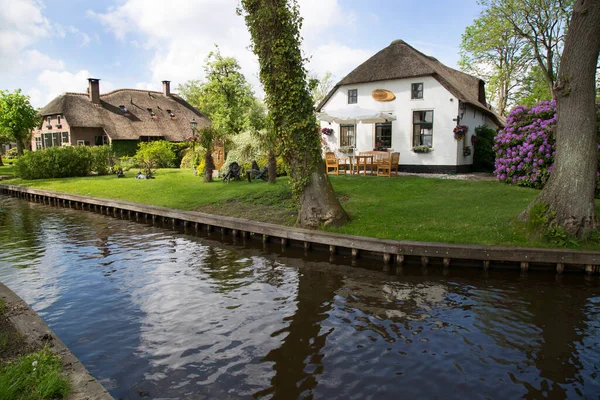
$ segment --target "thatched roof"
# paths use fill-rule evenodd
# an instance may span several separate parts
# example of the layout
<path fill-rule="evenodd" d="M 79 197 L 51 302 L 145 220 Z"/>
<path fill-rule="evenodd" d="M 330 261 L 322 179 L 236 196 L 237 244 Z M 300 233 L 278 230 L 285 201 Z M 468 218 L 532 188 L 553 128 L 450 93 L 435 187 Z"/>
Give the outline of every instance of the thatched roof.
<path fill-rule="evenodd" d="M 136 140 L 143 136 L 163 136 L 165 140 L 177 142 L 184 141 L 192 135 L 190 121 L 195 117 L 198 129 L 209 125 L 211 121 L 207 117 L 180 97 L 174 94 L 167 96 L 160 92 L 134 89 L 119 89 L 100 95 L 100 105 L 93 104 L 86 93 L 64 93 L 53 100 L 40 111 L 41 116 L 60 114 L 64 116 L 69 126 L 74 127 L 103 128 L 107 135 L 113 140 Z M 120 106 L 125 106 L 127 113 L 121 111 Z M 148 109 L 155 113 L 154 119 Z M 173 113 L 174 117 L 170 116 L 168 109 Z"/>
<path fill-rule="evenodd" d="M 500 126 L 504 125 L 502 118 L 488 108 L 485 99 L 484 81 L 480 79 L 446 66 L 433 57 L 427 56 L 401 40 L 395 40 L 388 46 L 357 67 L 339 82 L 327 95 L 317 108 L 319 112 L 325 104 L 340 86 L 397 79 L 431 76 L 437 80 L 453 95 L 461 101 L 487 114 Z"/>

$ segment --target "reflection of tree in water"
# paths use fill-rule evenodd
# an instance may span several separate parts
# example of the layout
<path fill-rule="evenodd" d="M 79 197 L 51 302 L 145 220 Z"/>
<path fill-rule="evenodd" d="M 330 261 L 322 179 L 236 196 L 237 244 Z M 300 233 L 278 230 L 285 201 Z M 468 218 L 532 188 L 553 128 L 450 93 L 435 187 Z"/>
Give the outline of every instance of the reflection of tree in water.
<path fill-rule="evenodd" d="M 43 252 L 43 230 L 41 227 L 43 220 L 39 210 L 32 210 L 30 204 L 25 202 L 9 198 L 1 198 L 0 203 L 0 246 L 8 250 L 19 251 L 19 262 L 10 263 L 18 267 L 27 267 L 41 256 Z"/>
<path fill-rule="evenodd" d="M 541 331 L 539 336 L 538 347 L 532 355 L 532 361 L 539 371 L 540 378 L 548 379 L 549 383 L 542 383 L 540 387 L 536 387 L 526 382 L 521 382 L 528 388 L 528 393 L 525 397 L 531 399 L 548 398 L 595 397 L 599 395 L 589 384 L 583 388 L 585 374 L 590 381 L 600 372 L 598 367 L 591 366 L 595 371 L 582 371 L 584 367 L 580 359 L 578 348 L 582 348 L 584 336 L 591 334 L 586 331 L 588 319 L 586 313 L 588 305 L 589 288 L 582 287 L 580 291 L 573 288 L 567 291 L 560 284 L 551 284 L 544 290 L 531 291 L 526 287 L 521 287 L 521 293 L 527 309 L 531 314 L 531 320 Z M 528 281 L 527 286 L 533 283 Z"/>
<path fill-rule="evenodd" d="M 273 362 L 275 374 L 271 381 L 271 387 L 256 393 L 253 397 L 260 397 L 270 395 L 277 399 L 294 399 L 317 386 L 317 376 L 323 372 L 322 360 L 324 356 L 321 352 L 331 331 L 321 333 L 321 322 L 328 318 L 335 292 L 342 286 L 342 276 L 309 268 L 300 268 L 299 273 L 299 279 L 297 295 L 297 310 L 293 316 L 287 318 L 290 322 L 289 326 L 273 335 L 287 334 L 280 347 L 270 351 L 262 361 Z M 310 393 L 305 397 L 311 397 Z"/>

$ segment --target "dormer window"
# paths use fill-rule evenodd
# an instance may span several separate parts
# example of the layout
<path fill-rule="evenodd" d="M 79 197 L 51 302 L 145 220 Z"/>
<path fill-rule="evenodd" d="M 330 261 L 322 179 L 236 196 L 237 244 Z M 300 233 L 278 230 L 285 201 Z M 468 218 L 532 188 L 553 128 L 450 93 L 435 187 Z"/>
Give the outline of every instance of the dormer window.
<path fill-rule="evenodd" d="M 173 110 L 166 110 L 169 115 L 172 119 L 176 116 L 175 115 L 172 111 Z"/>
<path fill-rule="evenodd" d="M 119 108 L 122 113 L 125 114 L 129 111 L 127 109 L 124 105 L 120 105 Z"/>
<path fill-rule="evenodd" d="M 147 108 L 147 110 L 149 113 L 152 119 L 156 119 L 156 115 L 151 108 Z"/>

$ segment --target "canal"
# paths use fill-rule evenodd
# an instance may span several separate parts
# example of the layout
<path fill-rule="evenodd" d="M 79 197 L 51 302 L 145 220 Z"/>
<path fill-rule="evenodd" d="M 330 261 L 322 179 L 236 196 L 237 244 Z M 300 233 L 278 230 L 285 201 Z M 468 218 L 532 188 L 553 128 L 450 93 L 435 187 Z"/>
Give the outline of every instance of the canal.
<path fill-rule="evenodd" d="M 431 398 L 457 399 L 472 398 L 597 398 L 600 391 L 600 287 L 597 277 L 570 274 L 528 273 L 460 268 L 405 268 L 400 276 L 339 264 L 297 256 L 294 252 L 230 243 L 90 213 L 53 207 L 0 196 L 0 280 L 30 304 L 92 373 L 115 398 L 133 399 L 152 398 L 327 398 L 360 399 Z"/>

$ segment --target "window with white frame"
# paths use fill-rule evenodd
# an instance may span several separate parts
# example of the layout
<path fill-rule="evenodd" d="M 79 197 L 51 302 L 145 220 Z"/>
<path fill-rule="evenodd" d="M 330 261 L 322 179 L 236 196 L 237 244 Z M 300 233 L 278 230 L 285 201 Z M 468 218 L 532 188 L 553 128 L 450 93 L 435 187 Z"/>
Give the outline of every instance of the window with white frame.
<path fill-rule="evenodd" d="M 36 150 L 40 150 L 43 149 L 42 138 L 40 137 L 35 137 L 35 148 Z"/>
<path fill-rule="evenodd" d="M 355 125 L 340 125 L 340 147 L 355 147 L 356 138 L 355 129 Z"/>
<path fill-rule="evenodd" d="M 413 146 L 424 146 L 432 147 L 433 129 L 433 110 L 424 110 L 422 111 L 413 111 Z"/>
<path fill-rule="evenodd" d="M 62 144 L 64 145 L 69 143 L 69 133 L 67 132 L 62 132 Z"/>
<path fill-rule="evenodd" d="M 392 147 L 392 122 L 387 122 L 383 123 L 377 123 L 375 126 L 375 147 L 379 147 L 390 148 Z"/>

